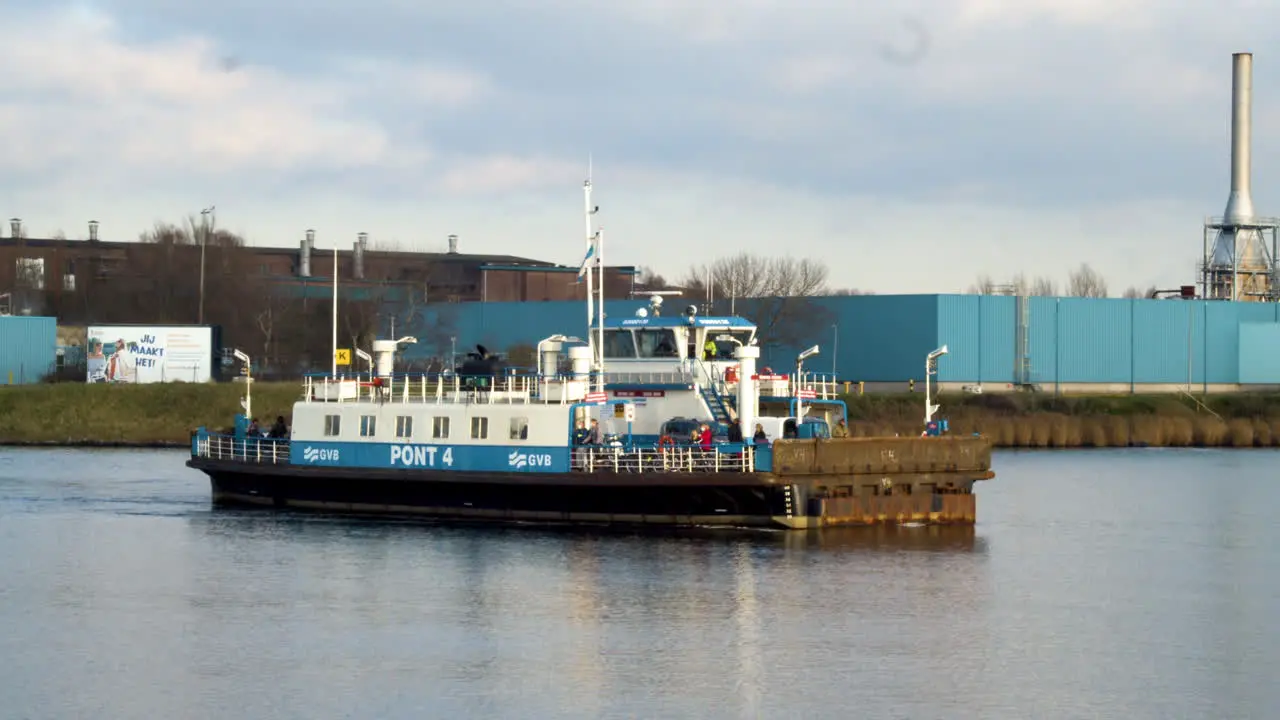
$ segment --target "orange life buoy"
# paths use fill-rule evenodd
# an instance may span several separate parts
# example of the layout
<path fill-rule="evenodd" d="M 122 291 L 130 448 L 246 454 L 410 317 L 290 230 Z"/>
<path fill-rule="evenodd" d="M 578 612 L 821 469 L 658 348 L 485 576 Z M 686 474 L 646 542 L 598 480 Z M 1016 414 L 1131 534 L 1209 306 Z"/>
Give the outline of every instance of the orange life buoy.
<path fill-rule="evenodd" d="M 659 449 L 664 449 L 664 446 L 670 446 L 674 448 L 676 443 L 673 437 L 669 435 L 664 435 L 660 437 L 658 445 Z"/>

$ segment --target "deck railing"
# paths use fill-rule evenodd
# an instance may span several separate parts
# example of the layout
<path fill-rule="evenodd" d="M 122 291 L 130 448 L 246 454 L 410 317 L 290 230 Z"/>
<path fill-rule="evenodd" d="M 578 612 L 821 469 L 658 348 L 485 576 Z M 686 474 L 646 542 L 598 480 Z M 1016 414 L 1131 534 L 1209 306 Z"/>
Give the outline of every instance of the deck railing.
<path fill-rule="evenodd" d="M 579 472 L 614 472 L 618 473 L 669 472 L 693 473 L 732 472 L 752 472 L 756 471 L 755 458 L 756 448 L 743 444 L 723 444 L 713 448 L 669 446 L 657 448 L 581 447 L 573 449 L 571 468 Z"/>
<path fill-rule="evenodd" d="M 263 464 L 287 464 L 290 459 L 289 441 L 284 439 L 258 438 L 238 438 L 234 436 L 210 433 L 199 433 L 193 444 L 193 453 L 196 457 Z"/>

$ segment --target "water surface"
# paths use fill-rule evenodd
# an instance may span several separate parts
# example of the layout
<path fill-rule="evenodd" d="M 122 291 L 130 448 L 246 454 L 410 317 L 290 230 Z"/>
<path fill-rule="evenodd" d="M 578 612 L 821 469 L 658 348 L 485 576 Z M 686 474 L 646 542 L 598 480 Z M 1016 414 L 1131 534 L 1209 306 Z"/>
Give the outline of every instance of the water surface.
<path fill-rule="evenodd" d="M 997 478 L 979 489 L 979 525 L 974 529 L 852 530 L 811 537 L 783 532 L 664 535 L 463 527 L 210 508 L 204 476 L 184 468 L 182 451 L 2 450 L 0 457 L 0 704 L 4 718 L 422 718 L 426 717 L 579 718 L 688 717 L 1067 718 L 1274 717 L 1280 703 L 1273 670 L 1280 662 L 1277 505 L 1277 451 L 1152 450 L 997 453 Z"/>

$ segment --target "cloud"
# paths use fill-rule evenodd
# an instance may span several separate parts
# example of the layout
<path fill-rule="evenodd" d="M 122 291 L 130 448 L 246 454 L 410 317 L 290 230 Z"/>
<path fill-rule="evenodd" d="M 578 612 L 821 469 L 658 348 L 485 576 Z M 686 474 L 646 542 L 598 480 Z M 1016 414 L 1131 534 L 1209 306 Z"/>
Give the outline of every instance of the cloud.
<path fill-rule="evenodd" d="M 334 78 L 303 78 L 251 63 L 230 62 L 214 41 L 190 33 L 147 42 L 125 42 L 117 22 L 97 13 L 54 11 L 19 18 L 10 41 L 0 46 L 0 65 L 8 69 L 0 79 L 0 91 L 10 98 L 0 119 L 0 132 L 23 139 L 14 169 L 35 173 L 54 164 L 78 170 L 97 169 L 132 177 L 293 171 L 303 167 L 318 171 L 376 167 L 409 157 L 424 158 L 425 146 L 394 147 L 386 125 L 360 112 L 358 105 L 372 93 L 393 91 L 417 105 L 460 106 L 480 96 L 484 81 L 461 72 L 404 64 L 353 62 Z"/>
<path fill-rule="evenodd" d="M 0 127 L 10 148 L 0 190 L 34 231 L 81 226 L 90 216 L 103 221 L 103 234 L 135 232 L 216 202 L 224 222 L 263 243 L 292 244 L 307 226 L 329 239 L 365 232 L 429 249 L 458 233 L 465 249 L 574 261 L 582 246 L 581 183 L 591 153 L 612 257 L 678 275 L 687 265 L 741 249 L 822 256 L 830 261 L 835 283 L 883 291 L 963 289 L 979 272 L 1065 275 L 1064 268 L 1089 260 L 1115 285 L 1189 282 L 1198 255 L 1201 216 L 1220 213 L 1226 195 L 1230 53 L 1263 41 L 1280 8 L 1259 2 L 1157 4 L 1152 0 L 920 0 L 895 4 L 737 0 L 652 0 L 607 4 L 582 0 L 500 0 L 479 4 L 371 0 L 359 9 L 337 0 L 227 0 L 213 5 L 150 0 L 101 0 L 95 11 L 17 0 L 0 47 Z M 1280 161 L 1280 60 L 1260 53 L 1255 62 L 1255 205 L 1280 215 L 1280 192 L 1265 180 Z"/>

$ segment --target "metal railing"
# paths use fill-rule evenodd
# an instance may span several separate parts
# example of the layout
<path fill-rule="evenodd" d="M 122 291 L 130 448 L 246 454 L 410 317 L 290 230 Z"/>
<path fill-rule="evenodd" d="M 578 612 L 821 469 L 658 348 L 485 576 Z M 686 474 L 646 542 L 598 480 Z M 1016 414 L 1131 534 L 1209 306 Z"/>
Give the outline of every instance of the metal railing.
<path fill-rule="evenodd" d="M 307 402 L 381 402 L 452 404 L 458 403 L 513 404 L 530 403 L 541 396 L 539 377 L 526 375 L 472 376 L 422 373 L 418 374 L 395 375 L 383 378 L 316 377 L 308 376 L 304 378 L 304 396 Z"/>
<path fill-rule="evenodd" d="M 264 464 L 287 464 L 290 460 L 289 441 L 282 439 L 260 438 L 237 438 L 233 436 L 209 433 L 203 433 L 197 436 L 193 449 L 195 457 Z"/>
<path fill-rule="evenodd" d="M 670 385 L 693 385 L 694 377 L 692 373 L 682 368 L 674 371 L 630 372 L 606 371 L 604 375 L 606 384 Z"/>
<path fill-rule="evenodd" d="M 700 447 L 625 448 L 621 447 L 578 447 L 573 450 L 571 466 L 573 471 L 631 473 L 654 472 L 707 473 L 724 472 L 755 472 L 755 449 L 752 445 L 738 444 L 724 444 L 708 450 Z"/>
<path fill-rule="evenodd" d="M 799 375 L 797 384 L 798 390 L 812 392 L 815 399 L 834 399 L 838 397 L 838 384 L 834 375 L 829 373 L 816 373 L 806 372 Z"/>

